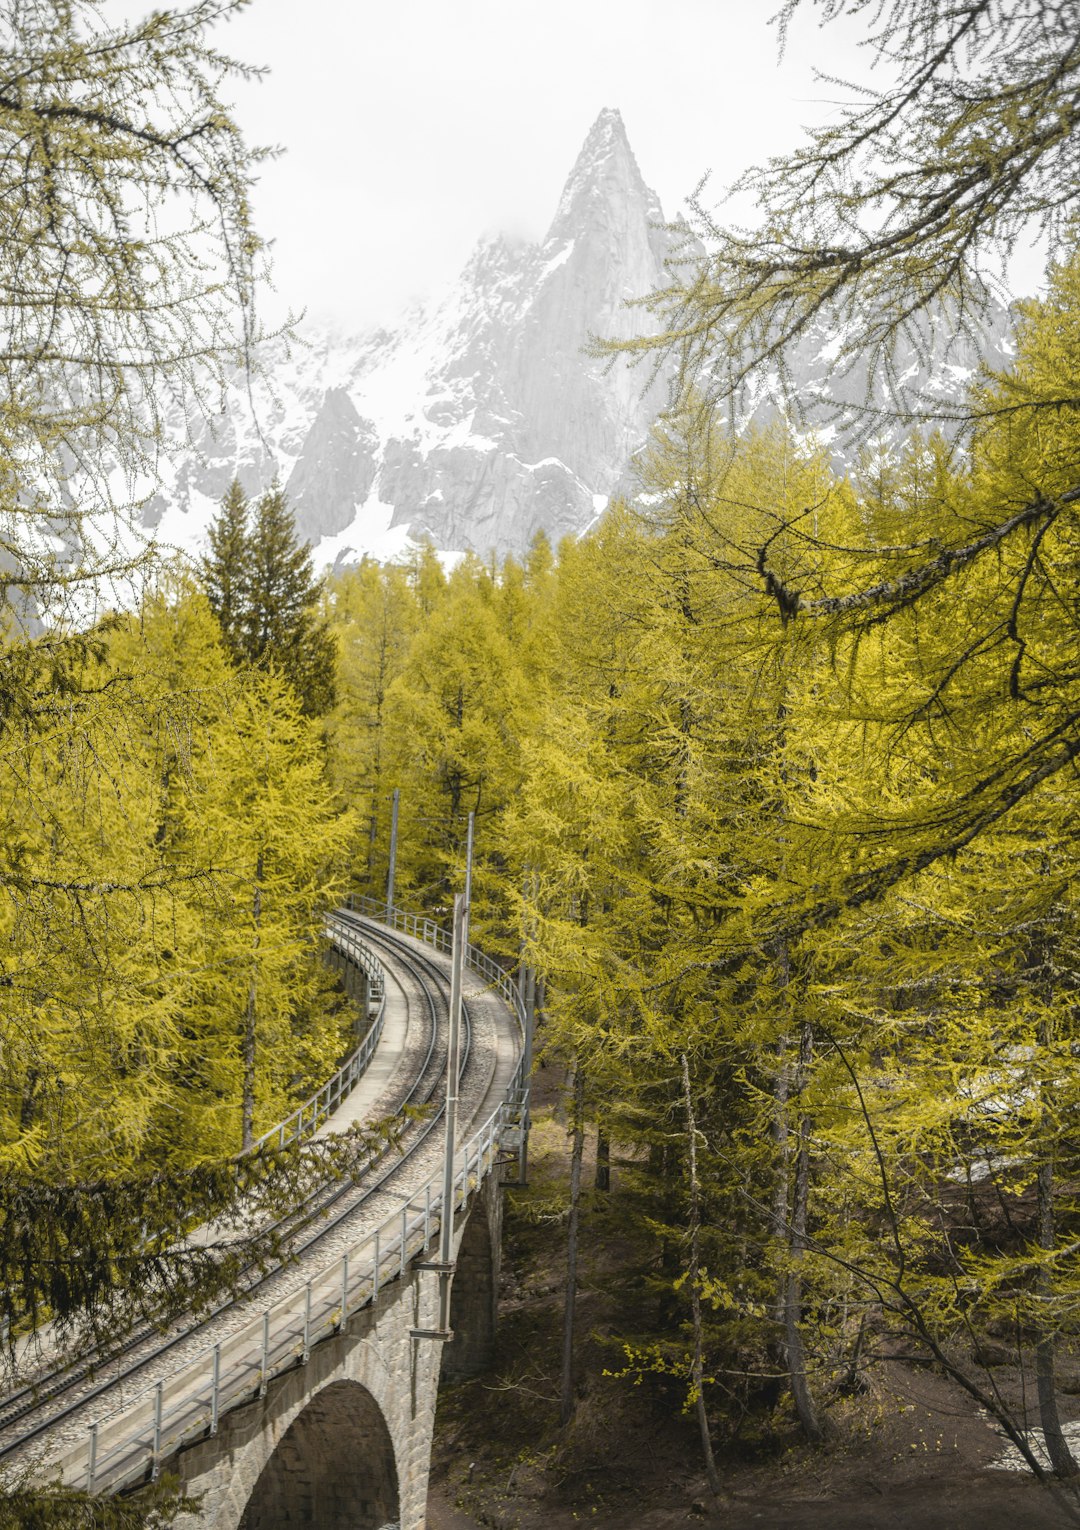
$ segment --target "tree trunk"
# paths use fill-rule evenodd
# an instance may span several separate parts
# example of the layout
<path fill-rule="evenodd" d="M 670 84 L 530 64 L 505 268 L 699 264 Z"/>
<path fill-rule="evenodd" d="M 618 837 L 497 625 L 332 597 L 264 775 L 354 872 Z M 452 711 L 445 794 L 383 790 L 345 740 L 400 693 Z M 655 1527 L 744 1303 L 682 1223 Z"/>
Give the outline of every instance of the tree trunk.
<path fill-rule="evenodd" d="M 560 1392 L 560 1424 L 566 1426 L 574 1411 L 573 1341 L 577 1284 L 579 1210 L 584 1134 L 584 1076 L 581 1065 L 577 1062 L 574 1074 L 570 1203 L 568 1226 L 567 1267 L 563 1328 L 562 1362 Z"/>
<path fill-rule="evenodd" d="M 372 808 L 369 819 L 366 882 L 368 894 L 373 896 L 374 882 L 374 867 L 378 832 L 377 793 L 375 793 Z M 376 771 L 376 780 L 380 779 Z"/>
<path fill-rule="evenodd" d="M 687 1058 L 684 1053 L 681 1058 L 683 1087 L 688 1133 L 691 1201 L 690 1206 L 690 1287 L 694 1345 L 692 1361 L 692 1384 L 708 1485 L 714 1496 L 720 1496 L 720 1483 L 713 1451 L 703 1391 L 703 1350 L 700 1281 L 700 1200 L 696 1150 L 697 1129 L 692 1099 Z"/>
<path fill-rule="evenodd" d="M 823 1432 L 806 1374 L 805 1349 L 801 1327 L 802 1309 L 802 1292 L 800 1267 L 807 1243 L 810 1174 L 808 1145 L 810 1126 L 809 1119 L 803 1114 L 798 1128 L 790 1225 L 787 1230 L 788 1268 L 784 1283 L 783 1302 L 784 1344 L 792 1394 L 800 1424 L 808 1439 L 815 1444 L 822 1440 Z M 800 1027 L 799 1053 L 794 1092 L 797 1097 L 805 1085 L 813 1051 L 813 1027 L 805 1020 Z"/>
<path fill-rule="evenodd" d="M 595 1188 L 598 1192 L 609 1192 L 611 1184 L 610 1163 L 610 1140 L 605 1131 L 598 1127 L 597 1134 L 596 1155 Z"/>
<path fill-rule="evenodd" d="M 39 1070 L 33 1066 L 29 1066 L 25 1080 L 19 1112 L 19 1123 L 20 1131 L 27 1132 L 33 1124 L 37 1111 L 37 1091 L 40 1078 Z"/>
<path fill-rule="evenodd" d="M 544 1021 L 546 998 L 546 979 L 542 976 L 537 976 L 534 1006 L 534 1039 Z M 545 1054 L 541 1051 L 539 1066 L 542 1069 L 546 1068 Z"/>
<path fill-rule="evenodd" d="M 1055 1368 L 1055 1338 L 1051 1310 L 1052 1276 L 1048 1267 L 1039 1270 L 1036 1285 L 1040 1308 L 1046 1313 L 1045 1326 L 1036 1343 L 1035 1352 L 1037 1391 L 1040 1421 L 1051 1466 L 1056 1476 L 1069 1477 L 1076 1475 L 1078 1468 L 1062 1430 L 1057 1402 Z M 1055 1225 L 1053 1195 L 1053 1161 L 1049 1159 L 1040 1166 L 1037 1176 L 1038 1237 L 1040 1248 L 1051 1251 L 1055 1245 Z"/>
<path fill-rule="evenodd" d="M 255 1096 L 255 1077 L 259 930 L 261 914 L 261 883 L 263 875 L 263 857 L 261 849 L 257 857 L 253 903 L 253 915 L 255 928 L 251 972 L 241 1045 L 242 1083 L 242 1144 L 242 1151 L 252 1146 Z"/>
<path fill-rule="evenodd" d="M 781 1040 L 780 1057 L 774 1092 L 774 1105 L 772 1133 L 777 1152 L 777 1176 L 773 1199 L 772 1218 L 774 1232 L 778 1240 L 787 1241 L 788 1220 L 790 1196 L 790 1135 L 787 1117 L 787 1108 L 790 1091 L 790 1072 L 786 1054 L 786 1040 Z M 777 1299 L 775 1313 L 778 1324 L 783 1324 L 784 1302 L 782 1292 Z"/>

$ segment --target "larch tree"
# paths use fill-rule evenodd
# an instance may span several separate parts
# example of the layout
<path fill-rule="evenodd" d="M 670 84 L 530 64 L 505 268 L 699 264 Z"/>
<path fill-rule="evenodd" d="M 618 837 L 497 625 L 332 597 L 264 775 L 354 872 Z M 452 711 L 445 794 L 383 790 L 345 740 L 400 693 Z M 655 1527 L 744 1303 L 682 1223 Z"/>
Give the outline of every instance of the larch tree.
<path fill-rule="evenodd" d="M 336 789 L 356 810 L 359 839 L 353 856 L 352 881 L 361 891 L 377 896 L 385 889 L 389 834 L 389 804 L 395 783 L 388 778 L 388 761 L 392 753 L 387 736 L 387 708 L 390 686 L 402 671 L 419 623 L 419 609 L 413 578 L 406 569 L 365 559 L 359 568 L 343 572 L 331 581 L 326 600 L 328 626 L 337 648 L 336 703 L 328 719 L 328 769 Z"/>
<path fill-rule="evenodd" d="M 697 387 L 709 406 L 739 408 L 743 384 L 778 370 L 782 381 L 792 347 L 814 322 L 828 323 L 844 342 L 836 371 L 854 361 L 891 383 L 892 408 L 910 421 L 928 419 L 923 400 L 907 400 L 891 369 L 901 339 L 922 347 L 935 327 L 973 324 L 988 295 L 987 264 L 1039 229 L 1059 256 L 1067 255 L 1078 194 L 1076 103 L 1080 61 L 1076 5 L 1045 6 L 1040 0 L 890 0 L 878 7 L 856 0 L 789 0 L 779 14 L 781 37 L 797 12 L 819 13 L 824 28 L 846 12 L 866 19 L 868 48 L 881 63 L 886 83 L 878 91 L 851 90 L 852 103 L 791 151 L 747 172 L 742 184 L 757 200 L 757 223 L 744 229 L 720 225 L 699 202 L 686 232 L 705 246 L 689 244 L 670 284 L 647 299 L 660 322 L 655 334 L 636 342 L 610 342 L 608 352 L 676 353 L 682 397 Z M 1069 525 L 1080 490 L 1074 457 L 1043 446 L 1043 434 L 1075 439 L 1076 371 L 1061 351 L 1035 387 L 1029 379 L 954 398 L 943 413 L 979 436 L 1023 432 L 1024 416 L 1040 419 L 1027 436 L 1026 467 L 980 503 L 977 520 L 949 508 L 917 537 L 857 550 L 858 543 L 811 562 L 809 581 L 789 580 L 773 558 L 774 536 L 747 550 L 746 563 L 783 624 L 797 618 L 851 633 L 881 624 L 1000 557 L 1009 560 L 1013 585 L 1002 588 L 1002 610 L 1014 594 L 1019 604 L 998 653 L 1023 624 L 1023 605 L 1039 586 L 1024 570 L 1045 561 L 1043 543 Z M 942 848 L 945 854 L 1045 778 L 1072 763 L 1075 745 L 1051 730 L 1007 779 L 995 777 Z M 998 642 L 996 615 L 975 633 L 975 646 Z M 814 536 L 801 508 L 790 527 L 806 543 Z M 873 876 L 849 896 L 870 899 L 885 885 Z M 1066 258 L 1054 278 L 1057 308 L 1072 262 Z M 783 404 L 797 413 L 800 403 L 787 388 Z M 896 861 L 891 874 L 905 876 L 908 862 Z"/>
<path fill-rule="evenodd" d="M 240 7 L 229 0 L 206 0 L 129 25 L 108 25 L 93 0 L 26 0 L 0 20 L 0 214 L 5 320 L 0 350 L 0 443 L 6 467 L 0 513 L 8 617 L 44 616 L 55 644 L 65 611 L 81 618 L 97 592 L 130 573 L 141 557 L 141 540 L 132 530 L 133 508 L 154 488 L 158 459 L 168 444 L 167 411 L 210 409 L 230 369 L 249 360 L 259 333 L 253 305 L 262 247 L 252 223 L 248 188 L 262 153 L 247 146 L 220 93 L 229 80 L 253 72 L 224 55 L 209 36 L 215 22 Z M 58 560 L 54 536 L 61 526 L 67 554 Z"/>
<path fill-rule="evenodd" d="M 341 848 L 351 837 L 352 824 L 338 812 L 323 766 L 314 721 L 305 718 L 284 679 L 269 673 L 231 682 L 226 709 L 209 734 L 184 804 L 186 856 L 210 870 L 196 904 L 198 960 L 188 984 L 185 1027 L 186 1069 L 200 1080 L 191 1091 L 190 1117 L 173 1138 L 177 1146 L 211 1155 L 249 1147 L 256 1134 L 286 1113 L 290 1102 L 330 1073 L 345 1050 L 348 1032 L 331 1002 L 329 973 L 321 960 L 323 941 L 318 920 L 333 905 L 342 884 Z"/>
<path fill-rule="evenodd" d="M 351 1170 L 363 1143 L 237 1156 L 245 1135 L 284 1114 L 326 1077 L 348 1046 L 351 1024 L 322 960 L 321 914 L 337 895 L 340 855 L 351 829 L 333 805 L 315 734 L 283 680 L 267 675 L 243 686 L 231 669 L 206 599 L 181 575 L 100 636 L 100 654 L 82 671 L 78 689 L 13 750 L 1 750 L 3 802 L 18 853 L 4 910 L 0 1147 L 5 1193 L 0 1209 L 4 1312 L 14 1336 L 48 1308 L 58 1339 L 116 1338 L 139 1316 L 157 1321 L 203 1306 L 234 1283 L 244 1266 L 283 1252 L 272 1225 L 315 1178 Z M 185 1228 L 243 1204 L 257 1220 L 241 1238 L 192 1250 L 175 1242 Z"/>
<path fill-rule="evenodd" d="M 411 887 L 425 907 L 445 906 L 462 882 L 469 814 L 474 812 L 477 834 L 473 929 L 482 924 L 488 898 L 501 902 L 505 883 L 489 877 L 490 832 L 520 784 L 519 731 L 529 698 L 521 662 L 510 643 L 503 622 L 505 611 L 498 581 L 471 556 L 455 567 L 435 608 L 419 628 L 402 669 L 387 693 L 387 725 L 393 748 L 388 761 L 393 780 L 402 790 L 402 824 L 412 849 L 402 868 L 405 887 Z"/>
<path fill-rule="evenodd" d="M 290 1167 L 262 1155 L 147 1169 L 142 1158 L 178 1100 L 187 994 L 176 942 L 193 928 L 193 888 L 206 891 L 213 866 L 180 853 L 189 739 L 207 719 L 206 699 L 179 694 L 101 613 L 136 592 L 150 561 L 136 511 L 155 488 L 172 421 L 214 411 L 227 380 L 252 363 L 260 334 L 254 303 L 262 246 L 252 224 L 249 191 L 261 154 L 246 143 L 224 99 L 233 80 L 253 72 L 222 53 L 212 32 L 243 0 L 206 0 L 115 26 L 91 0 L 25 0 L 0 19 L 0 264 L 5 272 L 0 360 L 0 559 L 4 566 L 4 607 L 0 624 L 0 795 L 11 830 L 0 858 L 0 911 L 5 979 L 1 1009 L 3 1177 L 0 1211 L 0 1280 L 9 1337 L 47 1312 L 61 1337 L 78 1321 L 120 1334 L 140 1311 L 186 1310 L 233 1281 L 239 1266 L 190 1255 L 184 1270 L 167 1246 L 185 1226 L 233 1206 Z M 20 1514 L 71 1518 L 49 1490 L 19 1496 Z"/>

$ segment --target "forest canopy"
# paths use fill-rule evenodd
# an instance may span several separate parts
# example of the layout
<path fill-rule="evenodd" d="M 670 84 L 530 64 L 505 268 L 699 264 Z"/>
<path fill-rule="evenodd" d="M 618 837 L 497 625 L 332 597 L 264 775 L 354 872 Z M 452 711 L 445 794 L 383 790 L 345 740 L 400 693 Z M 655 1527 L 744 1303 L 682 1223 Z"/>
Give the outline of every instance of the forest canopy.
<path fill-rule="evenodd" d="M 589 536 L 496 567 L 468 557 L 446 576 L 428 554 L 406 570 L 368 565 L 334 580 L 328 603 L 340 650 L 339 695 L 330 730 L 331 770 L 344 795 L 372 806 L 352 859 L 358 883 L 377 895 L 385 884 L 390 786 L 401 787 L 401 897 L 438 914 L 462 880 L 468 813 L 476 814 L 473 930 L 513 960 L 522 936 L 545 993 L 543 1044 L 574 1079 L 569 1122 L 616 1156 L 619 1215 L 642 1236 L 642 1279 L 665 1291 L 656 1327 L 624 1337 L 626 1377 L 680 1377 L 710 1439 L 778 1406 L 763 1378 L 780 1368 L 793 1412 L 809 1439 L 824 1438 L 863 1368 L 899 1335 L 965 1388 L 1039 1474 L 1074 1471 L 1057 1412 L 1056 1356 L 1072 1344 L 1078 1291 L 1076 1182 L 1075 757 L 1080 745 L 1075 586 L 1078 440 L 1073 413 L 1005 406 L 1075 393 L 1080 264 L 1073 254 L 1053 269 L 1047 296 L 1022 308 L 1013 371 L 980 379 L 971 395 L 982 421 L 963 454 L 937 437 L 866 451 L 856 471 L 839 477 L 825 451 L 781 421 L 734 436 L 700 398 L 658 430 L 643 469 L 643 503 L 613 507 Z M 978 1357 L 1004 1337 L 1031 1370 L 1049 1467 Z"/>
<path fill-rule="evenodd" d="M 754 231 L 723 228 L 698 201 L 690 231 L 706 250 L 649 300 L 660 333 L 618 350 L 678 356 L 679 389 L 640 463 L 641 494 L 555 550 L 540 536 L 523 559 L 442 561 L 431 547 L 318 580 L 277 486 L 249 505 L 237 484 L 226 495 L 200 570 L 144 565 L 128 512 L 152 483 L 171 405 L 187 411 L 251 356 L 259 243 L 251 222 L 252 152 L 220 100 L 234 69 L 209 34 L 234 5 L 205 1 L 118 32 L 89 4 L 29 0 L 9 29 L 0 79 L 0 208 L 12 295 L 0 355 L 0 535 L 7 601 L 0 664 L 0 791 L 8 833 L 0 850 L 0 1250 L 10 1339 L 42 1318 L 123 1327 L 162 1294 L 163 1264 L 131 1278 L 153 1227 L 154 1253 L 282 1167 L 249 1151 L 342 1058 L 356 1025 L 323 961 L 322 915 L 347 892 L 385 892 L 392 793 L 400 792 L 398 900 L 443 918 L 462 883 L 470 814 L 475 828 L 473 935 L 542 993 L 542 1056 L 565 1069 L 575 1182 L 568 1224 L 613 1192 L 658 1314 L 651 1326 L 620 1334 L 619 1380 L 670 1383 L 699 1423 L 704 1457 L 743 1425 L 824 1440 L 872 1361 L 898 1340 L 944 1371 L 989 1414 L 1037 1476 L 1076 1475 L 1058 1408 L 1060 1356 L 1076 1343 L 1080 1294 L 1077 761 L 1080 756 L 1080 258 L 1075 251 L 1078 23 L 1075 5 L 995 0 L 801 0 L 825 21 L 862 14 L 885 81 L 795 152 L 749 174 L 763 217 Z M 890 370 L 900 337 L 922 346 L 934 314 L 974 324 L 988 289 L 983 259 L 1036 227 L 1058 242 L 1045 296 L 1016 308 L 1015 366 L 982 374 L 944 412 L 963 435 L 913 434 L 900 446 L 870 439 L 845 473 L 788 402 L 768 423 L 739 420 L 740 388 L 766 369 L 784 379 L 788 347 L 823 317 L 843 335 L 840 365 L 869 362 L 908 425 L 927 413 Z M 1007 1342 L 1031 1374 L 1046 1460 L 989 1373 L 986 1341 Z M 173 1310 L 206 1302 L 235 1264 L 172 1288 Z M 559 1399 L 563 1424 L 574 1413 L 572 1326 Z M 580 1192 L 585 1134 L 605 1172 Z M 109 582 L 145 573 L 122 606 Z"/>
<path fill-rule="evenodd" d="M 252 226 L 248 191 L 261 151 L 250 149 L 221 101 L 222 84 L 245 70 L 219 51 L 210 33 L 236 6 L 205 1 L 128 26 L 107 26 L 97 5 L 29 0 L 5 16 L 0 70 L 0 202 L 6 282 L 0 356 L 0 548 L 6 596 L 0 659 L 0 786 L 6 830 L 0 858 L 0 1254 L 8 1341 L 37 1313 L 122 1328 L 150 1295 L 133 1273 L 150 1226 L 171 1206 L 165 1238 L 237 1195 L 236 1154 L 330 1072 L 347 1045 L 353 1022 L 322 961 L 318 919 L 342 888 L 340 850 L 350 822 L 326 782 L 320 739 L 294 689 L 264 652 L 253 674 L 238 671 L 207 599 L 192 575 L 153 558 L 132 518 L 169 443 L 166 416 L 208 406 L 259 335 L 253 300 L 261 246 Z M 126 1264 L 132 1296 L 126 1312 L 117 1271 Z M 283 522 L 277 548 L 291 555 L 291 525 Z M 101 1239 L 78 1240 L 96 1218 Z"/>

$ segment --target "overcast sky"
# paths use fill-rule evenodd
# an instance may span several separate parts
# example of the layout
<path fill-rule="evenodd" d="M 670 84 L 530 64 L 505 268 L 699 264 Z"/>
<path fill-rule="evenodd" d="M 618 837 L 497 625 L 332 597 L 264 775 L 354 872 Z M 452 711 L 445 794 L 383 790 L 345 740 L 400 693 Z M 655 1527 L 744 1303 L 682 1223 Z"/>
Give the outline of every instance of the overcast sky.
<path fill-rule="evenodd" d="M 770 20 L 780 0 L 395 0 L 255 0 L 221 32 L 220 41 L 234 56 L 269 67 L 266 79 L 234 90 L 237 114 L 251 142 L 280 144 L 285 153 L 262 170 L 255 203 L 262 233 L 274 241 L 274 270 L 280 301 L 318 321 L 353 329 L 391 320 L 404 303 L 426 295 L 457 273 L 479 236 L 499 230 L 541 238 L 589 126 L 603 106 L 619 107 L 640 167 L 671 218 L 708 169 L 717 193 L 751 163 L 792 146 L 802 126 L 835 111 L 836 88 L 814 80 L 813 65 L 847 77 L 867 78 L 867 55 L 855 45 L 861 30 L 844 20 L 820 31 L 808 4 L 781 62 Z"/>

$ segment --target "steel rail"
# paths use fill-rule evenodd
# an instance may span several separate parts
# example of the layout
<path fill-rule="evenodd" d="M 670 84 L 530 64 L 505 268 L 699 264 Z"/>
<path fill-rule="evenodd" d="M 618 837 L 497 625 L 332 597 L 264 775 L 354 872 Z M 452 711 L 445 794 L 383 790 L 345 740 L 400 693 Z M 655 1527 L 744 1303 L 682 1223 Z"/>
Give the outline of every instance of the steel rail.
<path fill-rule="evenodd" d="M 245 1284 L 244 1290 L 206 1316 L 140 1356 L 121 1372 L 115 1373 L 65 1407 L 52 1412 L 0 1450 L 0 1457 L 22 1449 L 30 1440 L 53 1429 L 117 1385 L 130 1378 L 203 1329 L 240 1300 L 246 1299 L 281 1272 L 278 1265 Z M 311 1251 L 346 1218 L 353 1215 L 365 1199 L 381 1190 L 402 1170 L 441 1117 L 441 1109 L 425 1122 L 412 1129 L 413 1139 L 404 1158 L 390 1165 L 377 1179 L 364 1181 L 357 1187 L 351 1180 L 340 1186 L 302 1219 L 301 1227 L 319 1219 L 319 1228 L 306 1242 L 290 1247 L 290 1259 L 295 1261 Z M 436 1040 L 436 1010 L 433 991 L 418 969 L 424 968 L 445 985 L 446 974 L 383 930 L 379 932 L 378 943 L 394 949 L 398 961 L 416 978 L 429 1007 L 432 1021 L 424 1062 L 405 1095 L 403 1103 L 414 1103 L 428 1073 Z M 155 1386 L 155 1459 L 161 1447 L 164 1383 Z M 426 1103 L 440 1090 L 446 1063 L 442 1063 L 429 1083 L 421 1103 Z M 80 1377 L 68 1377 L 64 1384 L 54 1389 L 47 1399 L 41 1397 L 39 1380 L 38 1403 L 53 1400 L 80 1383 Z M 92 1428 L 91 1456 L 95 1469 L 89 1473 L 89 1480 L 101 1479 L 95 1463 L 102 1459 L 96 1445 L 97 1427 Z M 332 1218 L 326 1214 L 330 1206 L 351 1194 L 358 1187 L 360 1192 Z M 129 1345 L 109 1358 L 116 1360 L 140 1343 L 134 1338 Z M 466 1011 L 466 1043 L 462 1066 L 466 1066 L 470 1030 Z M 396 1144 L 382 1151 L 375 1161 L 382 1162 Z M 220 1356 L 213 1362 L 214 1374 L 220 1378 Z M 309 1314 L 305 1312 L 304 1333 L 309 1331 Z M 218 1404 L 215 1399 L 212 1410 L 216 1418 Z M 8 1427 L 17 1420 L 9 1418 Z M 369 939 L 376 932 L 367 931 Z M 212 1390 L 217 1397 L 217 1383 Z"/>
<path fill-rule="evenodd" d="M 92 1425 L 86 1439 L 48 1460 L 50 1468 L 70 1485 L 115 1491 L 153 1475 L 160 1460 L 217 1427 L 224 1412 L 262 1394 L 270 1378 L 306 1361 L 313 1345 L 341 1330 L 359 1307 L 376 1302 L 383 1286 L 407 1272 L 409 1261 L 429 1246 L 445 1209 L 438 1174 L 334 1261 L 309 1279 L 302 1290 L 290 1292 L 253 1317 L 236 1332 L 153 1385 L 123 1409 Z M 451 1213 L 463 1204 L 495 1164 L 501 1141 L 520 1123 L 527 1108 L 528 1082 L 523 1076 L 524 1054 L 519 1045 L 516 1066 L 499 1104 L 456 1152 Z M 502 995 L 523 1035 L 524 1010 L 513 982 L 497 965 L 470 945 L 466 963 Z M 390 924 L 444 950 L 447 936 L 431 921 L 392 909 Z"/>
<path fill-rule="evenodd" d="M 0 1433 L 79 1386 L 101 1365 L 114 1362 L 141 1349 L 150 1338 L 161 1335 L 159 1327 L 147 1323 L 120 1345 L 106 1350 L 99 1345 L 44 1374 L 38 1372 L 30 1382 L 0 1400 Z M 289 1258 L 301 1257 L 369 1195 L 377 1192 L 396 1169 L 397 1165 L 376 1179 L 357 1182 L 352 1177 L 329 1192 L 322 1185 L 285 1216 L 264 1226 L 260 1231 L 295 1236 L 319 1218 L 322 1224 L 317 1234 L 299 1246 L 292 1242 L 286 1251 Z M 280 1271 L 280 1264 L 247 1280 L 242 1289 L 138 1359 L 82 1395 L 67 1407 L 50 1413 L 14 1440 L 0 1445 L 0 1459 L 11 1454 L 123 1380 L 130 1377 L 209 1324 L 239 1300 L 248 1297 Z M 408 1088 L 397 1099 L 388 1115 L 399 1115 L 410 1105 L 429 1103 L 439 1087 L 443 1071 L 439 1070 L 422 1100 L 416 1098 L 431 1065 L 439 1029 L 435 1000 L 424 978 L 417 979 L 428 1008 L 427 1046 L 422 1064 Z M 313 1113 L 305 1123 L 303 1114 L 362 1058 L 365 1048 L 363 1042 L 328 1084 L 288 1118 L 297 1125 L 286 1140 L 311 1135 L 326 1112 Z M 395 1141 L 375 1153 L 361 1168 L 368 1171 L 384 1161 L 400 1144 Z M 358 1189 L 352 1205 L 332 1219 L 326 1220 L 328 1208 Z M 355 931 L 343 935 L 350 947 L 361 948 Z M 381 997 L 377 1023 L 381 1032 L 385 1009 L 385 993 Z M 252 1263 L 239 1272 L 242 1279 L 258 1268 Z M 273 1140 L 281 1128 L 275 1127 L 261 1141 Z M 369 1052 L 353 1083 L 371 1060 Z"/>

